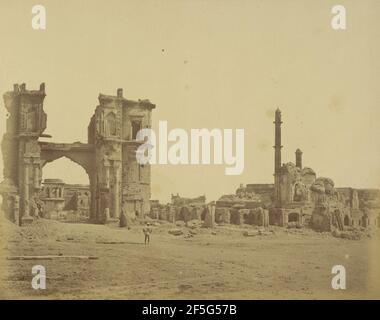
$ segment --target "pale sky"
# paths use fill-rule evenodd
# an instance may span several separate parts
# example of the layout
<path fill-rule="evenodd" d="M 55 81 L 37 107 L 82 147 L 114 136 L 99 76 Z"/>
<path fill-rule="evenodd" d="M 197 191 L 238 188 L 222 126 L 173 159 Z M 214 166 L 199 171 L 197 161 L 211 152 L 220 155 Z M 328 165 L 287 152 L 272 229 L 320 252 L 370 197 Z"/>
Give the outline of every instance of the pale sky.
<path fill-rule="evenodd" d="M 147 98 L 158 106 L 153 112 L 153 128 L 157 128 L 158 120 L 167 120 L 169 128 L 241 128 L 245 129 L 245 170 L 241 176 L 224 176 L 224 166 L 153 166 L 152 171 L 152 199 L 168 200 L 173 192 L 186 196 L 206 195 L 208 200 L 216 200 L 223 194 L 233 193 L 240 183 L 271 183 L 273 179 L 274 110 L 279 106 L 283 114 L 283 162 L 294 161 L 296 147 L 302 149 L 304 166 L 312 167 L 318 175 L 332 178 L 337 186 L 380 187 L 380 125 L 379 59 L 380 55 L 380 1 L 373 0 L 351 1 L 280 0 L 272 1 L 211 0 L 201 1 L 129 1 L 125 0 L 87 1 L 70 0 L 58 1 L 0 0 L 0 93 L 12 90 L 13 84 L 25 82 L 28 89 L 38 89 L 40 82 L 46 82 L 46 96 L 44 109 L 48 116 L 47 133 L 53 135 L 52 142 L 87 142 L 87 126 L 96 106 L 98 93 L 115 94 L 118 87 L 124 88 L 124 96 L 130 99 Z M 69 183 L 89 183 L 84 170 L 68 160 L 61 159 L 45 167 L 44 178 L 60 178 Z M 37 32 L 31 28 L 32 6 L 37 3 L 47 6 L 47 30 Z M 338 3 L 347 9 L 347 29 L 338 31 L 331 29 L 331 8 Z M 5 109 L 1 99 L 0 108 L 0 135 L 5 131 Z"/>

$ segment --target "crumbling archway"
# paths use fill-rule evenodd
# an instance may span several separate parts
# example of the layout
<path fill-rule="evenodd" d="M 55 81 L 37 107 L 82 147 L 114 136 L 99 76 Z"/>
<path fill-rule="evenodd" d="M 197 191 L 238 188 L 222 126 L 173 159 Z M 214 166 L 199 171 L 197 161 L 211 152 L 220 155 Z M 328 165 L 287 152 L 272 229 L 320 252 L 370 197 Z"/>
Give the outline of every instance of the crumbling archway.
<path fill-rule="evenodd" d="M 56 160 L 60 158 L 65 157 L 76 163 L 82 167 L 83 167 L 89 176 L 95 167 L 94 160 L 94 146 L 78 142 L 70 144 L 62 143 L 55 143 L 39 142 L 40 147 L 41 169 L 48 163 Z"/>
<path fill-rule="evenodd" d="M 7 92 L 3 95 L 5 107 L 8 113 L 5 133 L 2 142 L 2 149 L 4 165 L 4 180 L 0 185 L 0 194 L 4 197 L 3 206 L 6 215 L 17 224 L 28 223 L 33 221 L 38 203 L 38 194 L 41 188 L 42 171 L 45 164 L 65 156 L 85 169 L 89 177 L 91 193 L 90 218 L 95 222 L 118 221 L 121 212 L 131 216 L 135 214 L 131 206 L 137 202 L 141 208 L 141 218 L 150 210 L 150 165 L 139 166 L 136 157 L 136 151 L 143 141 L 136 141 L 136 137 L 131 137 L 133 119 L 138 118 L 143 128 L 151 128 L 151 112 L 156 106 L 146 99 L 135 101 L 123 97 L 123 90 L 118 88 L 116 96 L 99 94 L 99 102 L 87 128 L 88 138 L 88 143 L 52 143 L 40 141 L 41 137 L 52 138 L 44 132 L 47 126 L 47 115 L 44 111 L 43 104 L 45 96 L 45 86 L 43 82 L 38 90 L 27 90 L 25 84 L 15 84 L 13 90 Z"/>

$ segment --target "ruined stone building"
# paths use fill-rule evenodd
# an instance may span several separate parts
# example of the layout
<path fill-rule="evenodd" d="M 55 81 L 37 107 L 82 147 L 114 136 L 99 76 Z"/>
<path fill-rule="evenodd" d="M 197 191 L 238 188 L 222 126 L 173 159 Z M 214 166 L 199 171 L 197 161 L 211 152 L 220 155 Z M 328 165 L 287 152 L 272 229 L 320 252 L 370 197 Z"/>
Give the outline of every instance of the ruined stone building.
<path fill-rule="evenodd" d="M 201 206 L 206 204 L 206 199 L 205 195 L 193 198 L 187 198 L 179 196 L 178 192 L 177 195 L 171 195 L 171 203 L 172 205 L 177 207 L 184 206 Z"/>
<path fill-rule="evenodd" d="M 275 114 L 275 165 L 274 178 L 275 176 L 273 207 L 270 210 L 270 224 L 286 225 L 290 222 L 296 222 L 302 225 L 307 224 L 318 230 L 330 230 L 333 226 L 342 229 L 345 227 L 357 227 L 380 226 L 379 216 L 380 212 L 379 207 L 375 208 L 374 203 L 370 204 L 371 209 L 364 210 L 364 206 L 360 204 L 371 191 L 367 189 L 339 188 L 335 188 L 333 180 L 329 178 L 321 177 L 317 177 L 313 169 L 302 166 L 302 153 L 298 148 L 295 153 L 295 164 L 290 162 L 285 164 L 281 163 L 281 112 L 278 108 Z M 378 203 L 380 198 L 373 202 Z"/>
<path fill-rule="evenodd" d="M 244 187 L 242 183 L 233 195 L 224 195 L 216 201 L 215 221 L 220 224 L 244 224 L 242 223 L 267 227 L 269 224 L 268 207 L 271 206 L 273 198 L 273 191 L 274 189 L 273 184 L 249 184 Z"/>
<path fill-rule="evenodd" d="M 182 221 L 186 222 L 192 220 L 204 220 L 207 210 L 206 199 L 205 195 L 193 198 L 189 198 L 181 197 L 177 192 L 177 195 L 171 195 L 171 203 L 165 204 L 161 204 L 156 200 L 151 200 L 151 210 L 150 217 L 156 219 L 165 220 L 173 222 L 178 221 Z"/>
<path fill-rule="evenodd" d="M 121 213 L 133 218 L 142 217 L 150 211 L 150 165 L 139 165 L 136 160 L 136 149 L 143 141 L 136 141 L 137 132 L 142 128 L 151 128 L 151 113 L 155 106 L 148 100 L 141 100 L 135 101 L 124 98 L 122 89 L 117 89 L 117 96 L 99 94 L 99 104 L 96 108 L 88 127 L 88 143 L 56 143 L 39 141 L 40 137 L 51 137 L 45 133 L 47 118 L 43 105 L 45 94 L 45 85 L 41 84 L 39 90 L 27 90 L 25 84 L 15 85 L 13 90 L 5 93 L 3 97 L 8 114 L 6 122 L 6 132 L 1 143 L 4 165 L 4 180 L 0 186 L 0 193 L 3 198 L 3 209 L 7 217 L 18 224 L 31 222 L 41 209 L 42 172 L 45 165 L 62 157 L 66 157 L 84 168 L 89 177 L 90 185 L 89 213 L 91 221 L 101 223 L 109 221 L 117 221 Z M 58 198 L 62 198 L 62 194 L 58 194 Z"/>
<path fill-rule="evenodd" d="M 76 216 L 77 220 L 85 220 L 89 218 L 90 202 L 90 189 L 88 185 L 72 184 L 67 184 L 59 179 L 46 179 L 42 182 L 43 186 L 39 196 L 43 206 L 39 215 L 44 218 L 55 219 L 66 219 L 68 213 Z"/>
<path fill-rule="evenodd" d="M 224 195 L 216 203 L 216 211 L 215 216 L 216 222 L 241 224 L 245 223 L 259 225 L 273 225 L 286 226 L 290 223 L 295 223 L 299 225 L 309 225 L 318 230 L 327 231 L 334 227 L 341 229 L 345 227 L 357 227 L 380 226 L 380 190 L 369 189 L 335 188 L 333 180 L 329 178 L 318 177 L 313 169 L 303 166 L 302 159 L 302 152 L 299 148 L 295 152 L 295 162 L 282 163 L 281 154 L 282 145 L 281 140 L 281 112 L 278 108 L 275 113 L 274 178 L 274 184 L 249 184 L 245 186 L 241 185 L 236 191 L 236 195 Z"/>

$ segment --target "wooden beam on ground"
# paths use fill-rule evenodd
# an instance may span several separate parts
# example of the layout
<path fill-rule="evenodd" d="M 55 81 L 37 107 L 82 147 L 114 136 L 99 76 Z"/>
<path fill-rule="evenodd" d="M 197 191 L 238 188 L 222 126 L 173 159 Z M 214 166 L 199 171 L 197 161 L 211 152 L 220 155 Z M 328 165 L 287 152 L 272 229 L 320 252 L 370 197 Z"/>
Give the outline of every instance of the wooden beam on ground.
<path fill-rule="evenodd" d="M 126 244 L 129 242 L 125 241 L 96 241 L 97 244 Z"/>
<path fill-rule="evenodd" d="M 40 256 L 13 256 L 7 257 L 7 260 L 45 260 L 64 259 L 87 259 L 91 260 L 98 259 L 98 257 L 94 256 L 89 256 L 71 255 L 73 256 L 67 255 L 42 255 Z"/>

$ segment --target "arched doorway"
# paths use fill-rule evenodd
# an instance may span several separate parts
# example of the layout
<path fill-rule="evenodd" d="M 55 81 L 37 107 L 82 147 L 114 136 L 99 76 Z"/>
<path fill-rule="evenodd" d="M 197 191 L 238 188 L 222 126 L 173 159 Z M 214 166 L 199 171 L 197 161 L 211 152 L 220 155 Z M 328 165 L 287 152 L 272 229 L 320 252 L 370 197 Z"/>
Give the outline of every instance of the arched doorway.
<path fill-rule="evenodd" d="M 295 212 L 293 212 L 289 214 L 288 217 L 288 222 L 299 222 L 299 214 Z"/>
<path fill-rule="evenodd" d="M 175 220 L 180 220 L 186 222 L 189 220 L 190 220 L 190 213 L 191 213 L 188 207 L 185 206 L 180 209 L 178 218 Z"/>
<path fill-rule="evenodd" d="M 53 161 L 46 163 L 43 167 L 41 189 L 39 196 L 40 203 L 43 207 L 39 214 L 45 218 L 73 222 L 78 222 L 87 221 L 90 215 L 91 193 L 89 177 L 83 167 L 64 156 Z"/>
<path fill-rule="evenodd" d="M 344 220 L 344 226 L 349 226 L 350 224 L 350 219 L 348 215 L 345 215 Z"/>
<path fill-rule="evenodd" d="M 366 228 L 367 227 L 369 226 L 369 222 L 368 215 L 367 217 L 366 215 L 362 217 L 362 226 Z"/>
<path fill-rule="evenodd" d="M 208 208 L 206 207 L 204 208 L 203 209 L 201 215 L 201 220 L 204 221 L 208 212 Z"/>

